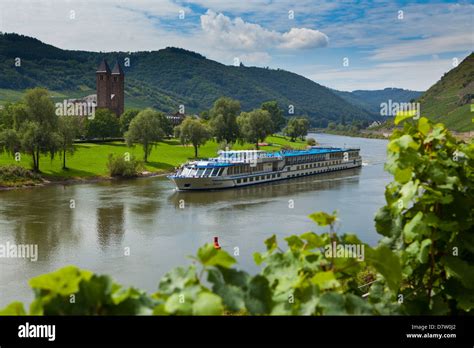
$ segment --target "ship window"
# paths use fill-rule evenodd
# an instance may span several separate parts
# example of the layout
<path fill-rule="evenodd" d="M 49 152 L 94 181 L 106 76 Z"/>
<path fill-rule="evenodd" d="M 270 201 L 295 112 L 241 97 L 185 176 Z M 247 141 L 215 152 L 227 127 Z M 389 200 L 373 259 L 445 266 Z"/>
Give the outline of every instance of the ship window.
<path fill-rule="evenodd" d="M 244 178 L 243 181 L 245 184 L 247 182 L 247 178 Z"/>
<path fill-rule="evenodd" d="M 288 166 L 287 171 L 290 171 L 291 169 L 291 167 L 289 167 Z"/>
<path fill-rule="evenodd" d="M 264 180 L 265 178 L 265 177 L 263 174 L 261 177 L 260 175 L 260 180 Z"/>
<path fill-rule="evenodd" d="M 241 179 L 238 179 L 237 182 L 239 185 L 241 183 Z"/>
<path fill-rule="evenodd" d="M 254 178 L 252 177 L 250 177 L 249 180 L 249 182 L 253 182 Z"/>
<path fill-rule="evenodd" d="M 196 175 L 199 177 L 202 175 L 205 170 L 205 169 L 200 168 L 200 170 L 199 168 Z"/>
<path fill-rule="evenodd" d="M 280 177 L 282 175 L 279 173 L 278 172 L 277 177 Z"/>
<path fill-rule="evenodd" d="M 270 179 L 270 175 L 266 175 L 268 176 L 265 178 Z"/>

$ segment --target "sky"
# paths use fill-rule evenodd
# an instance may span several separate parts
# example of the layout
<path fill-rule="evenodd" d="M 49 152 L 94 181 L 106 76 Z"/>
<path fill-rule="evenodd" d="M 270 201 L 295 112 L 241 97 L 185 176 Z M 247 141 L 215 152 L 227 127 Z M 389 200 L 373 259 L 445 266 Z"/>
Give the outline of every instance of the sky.
<path fill-rule="evenodd" d="M 0 0 L 0 32 L 13 32 L 35 37 L 44 42 L 64 49 L 96 51 L 148 51 L 161 49 L 169 46 L 185 48 L 227 65 L 241 62 L 245 65 L 285 69 L 299 74 L 328 87 L 346 91 L 361 89 L 368 90 L 396 87 L 422 91 L 427 89 L 474 50 L 474 3 L 470 1 L 380 1 L 242 0 L 113 0 L 94 1 L 90 0 Z"/>

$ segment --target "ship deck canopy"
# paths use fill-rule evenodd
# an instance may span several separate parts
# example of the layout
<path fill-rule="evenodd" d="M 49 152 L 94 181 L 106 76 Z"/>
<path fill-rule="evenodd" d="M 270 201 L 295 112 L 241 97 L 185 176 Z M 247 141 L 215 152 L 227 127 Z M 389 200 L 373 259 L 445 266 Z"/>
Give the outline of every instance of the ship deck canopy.
<path fill-rule="evenodd" d="M 251 163 L 261 159 L 272 160 L 280 160 L 286 157 L 313 155 L 351 151 L 359 151 L 359 149 L 353 148 L 348 149 L 332 147 L 312 147 L 305 150 L 283 150 L 271 152 L 260 150 L 242 150 L 220 151 L 218 153 L 218 157 L 205 160 L 200 160 L 189 163 L 189 165 L 198 167 L 199 168 L 206 168 L 225 167 L 237 165 L 244 163 Z"/>

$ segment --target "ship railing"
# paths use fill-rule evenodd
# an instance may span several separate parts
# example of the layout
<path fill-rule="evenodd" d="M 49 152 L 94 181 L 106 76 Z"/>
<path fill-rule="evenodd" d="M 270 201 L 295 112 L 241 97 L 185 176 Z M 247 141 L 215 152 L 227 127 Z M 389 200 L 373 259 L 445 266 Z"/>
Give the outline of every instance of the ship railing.
<path fill-rule="evenodd" d="M 259 156 L 247 158 L 237 158 L 221 156 L 217 158 L 213 159 L 213 162 L 232 163 L 254 163 L 259 160 L 271 159 L 275 159 L 280 160 L 283 158 L 281 155 L 274 155 L 270 156 Z"/>

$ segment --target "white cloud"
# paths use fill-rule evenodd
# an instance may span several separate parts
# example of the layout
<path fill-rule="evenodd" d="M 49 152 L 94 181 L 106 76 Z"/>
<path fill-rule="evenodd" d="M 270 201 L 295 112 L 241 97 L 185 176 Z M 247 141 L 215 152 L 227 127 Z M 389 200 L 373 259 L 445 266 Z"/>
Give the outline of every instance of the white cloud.
<path fill-rule="evenodd" d="M 473 33 L 462 33 L 464 34 L 449 35 L 416 40 L 412 40 L 398 44 L 386 46 L 375 50 L 370 59 L 383 61 L 404 59 L 417 56 L 428 55 L 437 55 L 442 53 L 455 52 L 462 50 L 471 51 L 474 49 Z"/>
<path fill-rule="evenodd" d="M 250 50 L 265 48 L 299 49 L 323 47 L 327 45 L 328 41 L 328 37 L 319 31 L 305 28 L 291 28 L 288 32 L 282 33 L 275 31 L 266 29 L 257 24 L 246 22 L 240 17 L 232 19 L 221 13 L 216 13 L 208 9 L 207 13 L 201 16 L 201 25 L 202 29 L 206 35 L 215 45 L 222 46 L 232 47 L 233 49 Z"/>
<path fill-rule="evenodd" d="M 308 29 L 304 28 L 293 28 L 288 32 L 283 34 L 282 37 L 283 42 L 278 47 L 289 49 L 314 48 L 327 46 L 329 40 L 327 36 L 323 33 L 317 30 Z"/>
<path fill-rule="evenodd" d="M 202 29 L 209 39 L 218 45 L 223 45 L 240 49 L 249 50 L 256 49 L 263 46 L 267 46 L 279 39 L 279 34 L 276 32 L 267 30 L 256 24 L 248 23 L 239 18 L 233 20 L 226 16 L 220 13 L 218 14 L 208 10 L 206 14 L 201 16 L 201 25 Z"/>
<path fill-rule="evenodd" d="M 189 21 L 179 19 L 180 10 L 184 10 L 187 18 L 192 11 L 187 7 L 179 5 L 170 0 L 142 0 L 134 2 L 122 0 L 85 1 L 79 0 L 62 1 L 58 0 L 37 0 L 33 1 L 17 0 L 0 0 L 0 32 L 14 32 L 33 37 L 47 43 L 63 49 L 97 51 L 133 51 L 156 50 L 171 46 L 177 46 L 200 52 L 199 33 L 184 33 L 177 30 L 189 25 Z M 174 23 L 176 31 L 165 24 Z M 71 18 L 71 11 L 74 11 L 74 18 Z"/>

